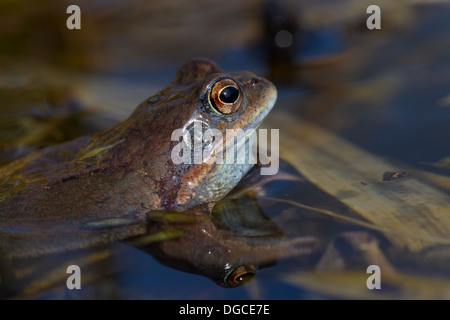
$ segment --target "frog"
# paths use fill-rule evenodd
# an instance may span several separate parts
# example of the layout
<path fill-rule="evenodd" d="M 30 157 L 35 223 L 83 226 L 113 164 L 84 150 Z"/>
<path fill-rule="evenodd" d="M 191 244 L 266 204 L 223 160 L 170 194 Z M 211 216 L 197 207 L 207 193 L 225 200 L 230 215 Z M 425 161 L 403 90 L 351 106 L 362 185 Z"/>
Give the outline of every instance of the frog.
<path fill-rule="evenodd" d="M 270 81 L 249 71 L 225 72 L 217 63 L 205 58 L 196 58 L 185 62 L 179 68 L 173 81 L 165 88 L 139 104 L 129 117 L 108 130 L 35 151 L 0 168 L 0 233 L 6 245 L 15 241 L 10 229 L 27 231 L 30 240 L 22 246 L 34 247 L 34 255 L 40 254 L 42 250 L 55 251 L 57 246 L 44 249 L 38 246 L 42 231 L 67 234 L 66 243 L 71 247 L 85 247 L 96 241 L 105 242 L 115 239 L 121 239 L 144 232 L 145 226 L 142 222 L 150 211 L 170 211 L 210 213 L 215 203 L 229 193 L 254 165 L 249 163 L 242 164 L 208 162 L 175 164 L 171 156 L 174 147 L 178 142 L 171 138 L 175 129 L 189 130 L 195 122 L 217 130 L 225 137 L 223 143 L 225 149 L 234 142 L 236 136 L 226 136 L 227 129 L 257 129 L 276 103 L 277 90 Z M 84 237 L 79 231 L 80 227 L 86 230 L 97 230 L 96 236 Z M 128 227 L 110 231 L 115 225 Z M 12 254 L 20 256 L 21 249 Z"/>

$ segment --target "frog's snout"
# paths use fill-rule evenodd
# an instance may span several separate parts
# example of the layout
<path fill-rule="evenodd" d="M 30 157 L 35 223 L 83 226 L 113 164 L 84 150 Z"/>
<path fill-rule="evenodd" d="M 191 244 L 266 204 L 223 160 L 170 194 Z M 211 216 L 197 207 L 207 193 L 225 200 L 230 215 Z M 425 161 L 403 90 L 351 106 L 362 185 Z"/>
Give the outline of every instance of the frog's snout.
<path fill-rule="evenodd" d="M 275 105 L 277 98 L 277 89 L 273 83 L 266 79 L 250 72 L 246 72 L 245 74 L 237 79 L 244 93 L 247 107 L 247 118 L 248 126 L 257 127 L 259 123 L 261 123 Z"/>
<path fill-rule="evenodd" d="M 245 72 L 243 76 L 242 76 L 237 79 L 242 87 L 244 92 L 248 95 L 252 97 L 253 101 L 266 102 L 265 107 L 269 108 L 269 111 L 273 107 L 276 101 L 277 97 L 277 90 L 274 84 L 270 81 L 262 77 L 250 72 Z"/>

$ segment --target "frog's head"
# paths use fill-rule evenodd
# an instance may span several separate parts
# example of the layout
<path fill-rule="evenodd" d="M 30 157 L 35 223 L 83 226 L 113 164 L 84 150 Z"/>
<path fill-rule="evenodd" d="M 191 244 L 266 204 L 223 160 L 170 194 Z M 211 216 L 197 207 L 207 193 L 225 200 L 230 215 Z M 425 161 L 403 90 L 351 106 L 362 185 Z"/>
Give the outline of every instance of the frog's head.
<path fill-rule="evenodd" d="M 236 138 L 252 129 L 256 129 L 275 104 L 277 93 L 275 86 L 267 80 L 250 72 L 225 73 L 218 65 L 208 59 L 194 59 L 183 64 L 179 69 L 173 82 L 166 88 L 151 98 L 136 110 L 135 115 L 144 112 L 148 114 L 142 117 L 152 120 L 145 125 L 151 130 L 151 142 L 148 147 L 152 158 L 147 163 L 152 163 L 159 176 L 158 194 L 161 200 L 161 209 L 185 209 L 196 205 L 215 202 L 227 194 L 241 179 L 253 165 L 246 156 L 244 164 L 227 163 L 227 152 L 234 143 Z M 248 139 L 235 154 L 241 156 L 249 152 Z M 223 136 L 222 144 L 218 137 Z M 220 150 L 223 156 L 221 161 Z M 236 129 L 242 129 L 239 133 Z M 201 150 L 195 147 L 200 146 Z"/>

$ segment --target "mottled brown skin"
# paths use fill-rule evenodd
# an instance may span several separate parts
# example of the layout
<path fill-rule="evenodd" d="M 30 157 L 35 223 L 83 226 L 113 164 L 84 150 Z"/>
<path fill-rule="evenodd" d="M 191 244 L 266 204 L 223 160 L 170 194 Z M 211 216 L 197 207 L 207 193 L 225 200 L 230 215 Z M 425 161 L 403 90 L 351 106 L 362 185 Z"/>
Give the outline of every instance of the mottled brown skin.
<path fill-rule="evenodd" d="M 232 170 L 213 164 L 174 165 L 169 154 L 175 142 L 170 140 L 173 130 L 186 126 L 187 122 L 200 119 L 209 125 L 222 131 L 232 128 L 256 128 L 271 109 L 276 99 L 276 89 L 269 81 L 248 72 L 231 75 L 223 72 L 215 63 L 205 59 L 195 59 L 183 64 L 178 71 L 174 81 L 165 89 L 140 104 L 128 119 L 109 130 L 35 152 L 0 168 L 0 208 L 0 232 L 2 221 L 42 221 L 43 226 L 47 223 L 54 229 L 60 220 L 65 225 L 71 222 L 77 225 L 96 220 L 118 218 L 142 220 L 148 210 L 183 210 L 212 203 L 223 197 L 235 186 L 250 167 Z M 236 112 L 226 115 L 215 112 L 205 98 L 211 84 L 220 77 L 230 77 L 238 83 L 241 90 L 242 104 Z"/>

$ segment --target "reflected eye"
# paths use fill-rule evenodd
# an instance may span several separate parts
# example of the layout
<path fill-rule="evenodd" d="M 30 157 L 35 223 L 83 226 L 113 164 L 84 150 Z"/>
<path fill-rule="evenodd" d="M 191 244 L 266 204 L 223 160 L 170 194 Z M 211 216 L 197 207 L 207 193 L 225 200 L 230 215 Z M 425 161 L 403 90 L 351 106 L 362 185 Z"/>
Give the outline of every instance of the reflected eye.
<path fill-rule="evenodd" d="M 223 114 L 230 114 L 238 110 L 240 106 L 241 102 L 241 91 L 239 87 L 235 81 L 231 79 L 222 79 L 214 83 L 210 91 L 209 101 L 216 111 Z"/>
<path fill-rule="evenodd" d="M 255 267 L 252 265 L 242 265 L 233 270 L 229 271 L 225 277 L 225 283 L 231 287 L 235 287 L 240 285 L 245 284 L 252 280 L 256 272 Z"/>

